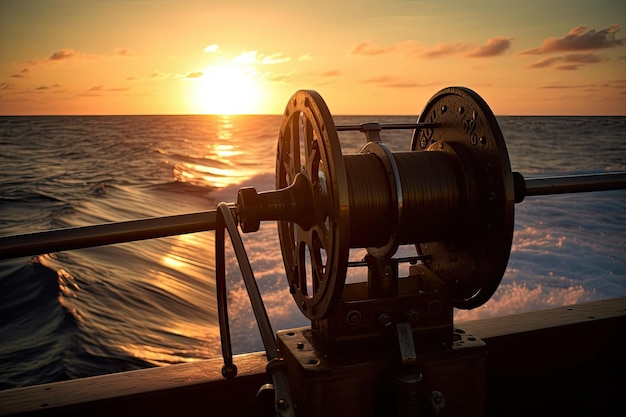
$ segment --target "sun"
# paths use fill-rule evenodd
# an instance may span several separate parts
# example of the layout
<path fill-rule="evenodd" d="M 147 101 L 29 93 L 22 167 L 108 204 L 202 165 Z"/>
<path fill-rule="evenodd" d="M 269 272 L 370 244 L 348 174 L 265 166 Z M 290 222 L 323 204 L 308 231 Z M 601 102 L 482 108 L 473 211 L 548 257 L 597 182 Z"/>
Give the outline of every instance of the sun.
<path fill-rule="evenodd" d="M 202 76 L 195 80 L 193 95 L 194 107 L 198 113 L 227 115 L 238 114 L 252 114 L 259 113 L 259 106 L 261 99 L 261 85 L 256 71 L 251 65 L 239 65 L 235 63 L 223 63 L 218 65 L 207 67 Z"/>

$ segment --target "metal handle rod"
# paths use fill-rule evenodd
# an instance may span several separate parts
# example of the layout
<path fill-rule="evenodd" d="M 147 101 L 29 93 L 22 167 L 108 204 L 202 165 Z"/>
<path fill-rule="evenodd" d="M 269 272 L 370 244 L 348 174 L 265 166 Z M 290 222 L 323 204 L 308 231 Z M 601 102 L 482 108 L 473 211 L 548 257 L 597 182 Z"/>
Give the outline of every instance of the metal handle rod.
<path fill-rule="evenodd" d="M 226 282 L 225 269 L 225 235 L 224 230 L 225 226 L 223 217 L 218 210 L 217 222 L 217 226 L 215 230 L 215 265 L 216 295 L 222 354 L 224 361 L 224 365 L 222 369 L 222 373 L 225 378 L 230 379 L 236 376 L 237 369 L 231 360 L 233 356 L 232 351 L 228 315 Z"/>
<path fill-rule="evenodd" d="M 215 230 L 216 224 L 216 210 L 202 212 L 119 222 L 38 232 L 20 235 L 0 236 L 0 259 L 6 259 L 83 248 L 169 236 L 211 230 Z"/>
<path fill-rule="evenodd" d="M 237 259 L 245 285 L 247 289 L 252 306 L 259 328 L 264 346 L 269 360 L 277 358 L 277 346 L 273 331 L 260 293 L 244 246 L 233 217 L 230 212 L 228 206 L 224 203 L 219 203 L 218 210 L 223 214 L 223 220 L 231 240 Z"/>
<path fill-rule="evenodd" d="M 275 411 L 277 416 L 293 417 L 295 413 L 289 387 L 284 369 L 284 360 L 279 357 L 278 348 L 270 322 L 244 246 L 236 224 L 228 206 L 224 203 L 220 203 L 217 209 L 220 215 L 220 224 L 223 220 L 231 240 L 250 300 L 266 353 L 268 361 L 267 371 L 271 374 L 275 389 Z M 231 337 L 226 334 L 228 342 Z M 231 354 L 229 346 L 228 353 Z"/>
<path fill-rule="evenodd" d="M 337 131 L 363 131 L 376 125 L 376 130 L 394 130 L 411 129 L 415 129 L 432 128 L 437 126 L 433 123 L 383 123 L 373 122 L 371 123 L 366 123 L 347 125 L 336 125 L 335 127 Z"/>
<path fill-rule="evenodd" d="M 516 202 L 521 202 L 527 196 L 533 196 L 572 193 L 626 189 L 626 172 L 611 172 L 607 173 L 576 175 L 528 179 L 524 179 L 519 173 L 513 173 L 517 178 L 515 181 L 515 188 Z"/>

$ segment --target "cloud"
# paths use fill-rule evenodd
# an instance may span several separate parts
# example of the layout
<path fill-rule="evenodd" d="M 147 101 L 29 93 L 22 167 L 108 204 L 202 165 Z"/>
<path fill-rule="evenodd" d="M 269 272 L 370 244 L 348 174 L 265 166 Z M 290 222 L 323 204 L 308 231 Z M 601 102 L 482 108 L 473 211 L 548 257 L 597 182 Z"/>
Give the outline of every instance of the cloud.
<path fill-rule="evenodd" d="M 50 90 L 55 90 L 62 87 L 60 84 L 56 83 L 51 86 L 46 85 L 42 85 L 38 87 L 35 88 L 35 91 L 42 92 Z"/>
<path fill-rule="evenodd" d="M 25 61 L 29 65 L 39 65 L 54 62 L 62 62 L 79 59 L 96 59 L 105 58 L 113 56 L 131 57 L 136 55 L 132 49 L 128 48 L 115 48 L 113 51 L 113 55 L 102 55 L 90 54 L 79 52 L 72 48 L 64 48 L 53 52 L 52 54 L 44 58 Z"/>
<path fill-rule="evenodd" d="M 47 58 L 51 61 L 58 61 L 65 60 L 77 55 L 76 51 L 75 50 L 70 48 L 71 49 L 62 49 L 55 52 L 51 55 Z"/>
<path fill-rule="evenodd" d="M 26 77 L 26 73 L 28 73 L 28 68 L 25 68 L 21 70 L 20 73 L 14 74 L 13 74 L 9 77 L 14 78 L 24 78 Z"/>
<path fill-rule="evenodd" d="M 126 57 L 136 56 L 136 54 L 132 49 L 128 48 L 115 48 L 113 51 L 114 55 Z"/>
<path fill-rule="evenodd" d="M 443 56 L 450 55 L 466 51 L 469 47 L 468 45 L 461 43 L 451 43 L 447 44 L 437 44 L 434 48 L 423 51 L 418 54 L 420 57 L 427 58 L 437 58 Z"/>
<path fill-rule="evenodd" d="M 298 61 L 308 61 L 313 59 L 313 57 L 309 54 L 304 54 L 297 58 Z"/>
<path fill-rule="evenodd" d="M 467 52 L 465 57 L 490 57 L 500 55 L 510 48 L 512 38 L 506 37 L 492 37 L 483 45 L 475 46 L 471 44 L 461 42 L 451 43 L 439 43 L 431 48 L 424 47 L 414 40 L 408 40 L 384 46 L 376 44 L 368 40 L 360 42 L 353 46 L 349 52 L 349 55 L 360 56 L 380 56 L 395 53 L 399 53 L 411 57 L 431 59 L 446 56 L 461 54 Z"/>
<path fill-rule="evenodd" d="M 538 55 L 550 53 L 581 51 L 585 51 L 609 48 L 623 45 L 623 39 L 616 39 L 615 35 L 620 29 L 620 24 L 614 24 L 607 28 L 599 31 L 592 29 L 588 30 L 588 26 L 578 26 L 574 28 L 566 35 L 560 38 L 551 37 L 543 40 L 542 46 L 520 52 L 520 55 Z"/>
<path fill-rule="evenodd" d="M 491 57 L 503 54 L 507 50 L 510 48 L 513 38 L 501 37 L 493 37 L 488 39 L 487 43 L 476 48 L 468 52 L 466 56 L 471 57 Z"/>
<path fill-rule="evenodd" d="M 190 72 L 183 77 L 185 78 L 199 78 L 203 76 L 205 74 L 201 71 L 192 71 L 194 72 Z"/>
<path fill-rule="evenodd" d="M 419 83 L 411 80 L 407 80 L 402 78 L 390 76 L 379 76 L 361 80 L 362 83 L 369 84 L 374 84 L 379 87 L 388 88 L 410 88 L 429 87 L 438 84 L 436 83 Z"/>
<path fill-rule="evenodd" d="M 1 83 L 0 84 L 0 90 L 4 90 L 11 89 L 11 85 L 9 83 L 3 82 Z"/>
<path fill-rule="evenodd" d="M 604 83 L 592 84 L 555 84 L 540 86 L 537 88 L 542 89 L 589 89 L 610 89 L 612 90 L 617 89 L 626 88 L 626 79 L 616 80 L 610 80 Z"/>
<path fill-rule="evenodd" d="M 170 74 L 163 73 L 157 70 L 154 71 L 154 72 L 150 74 L 149 78 L 170 78 L 173 76 Z"/>
<path fill-rule="evenodd" d="M 118 92 L 129 91 L 130 87 L 111 88 L 107 88 L 106 89 L 104 85 L 95 85 L 88 89 L 85 93 L 81 94 L 83 96 L 96 96 L 101 95 L 96 93 L 109 92 Z"/>
<path fill-rule="evenodd" d="M 215 52 L 219 49 L 219 45 L 217 44 L 212 44 L 210 45 L 209 45 L 204 48 L 204 52 L 211 53 Z"/>
<path fill-rule="evenodd" d="M 263 64 L 279 64 L 284 62 L 288 62 L 292 59 L 289 57 L 282 56 L 282 53 L 274 53 L 274 54 L 267 56 L 263 56 L 261 59 L 260 63 Z"/>
<path fill-rule="evenodd" d="M 360 42 L 353 46 L 351 50 L 349 51 L 349 55 L 358 55 L 367 56 L 382 55 L 387 54 L 396 50 L 396 45 L 384 46 L 379 46 L 368 40 Z"/>
<path fill-rule="evenodd" d="M 562 63 L 562 65 L 555 66 L 552 68 L 559 70 L 576 70 L 581 66 L 587 64 L 598 63 L 602 61 L 601 57 L 592 53 L 579 53 L 577 54 L 569 54 L 562 56 L 558 56 L 547 58 L 541 60 L 527 65 L 526 68 L 533 69 L 551 67 L 555 64 Z"/>
<path fill-rule="evenodd" d="M 291 58 L 283 56 L 281 52 L 268 55 L 264 55 L 255 50 L 250 51 L 245 51 L 241 52 L 238 56 L 233 59 L 233 63 L 240 64 L 255 64 L 270 65 L 283 63 L 291 60 Z"/>
<path fill-rule="evenodd" d="M 374 43 L 371 41 L 367 40 L 358 43 L 352 47 L 348 54 L 356 56 L 373 56 L 384 55 L 392 53 L 406 53 L 410 54 L 416 52 L 416 50 L 421 49 L 415 40 L 410 40 L 399 42 L 385 46 L 382 46 Z"/>
<path fill-rule="evenodd" d="M 338 70 L 328 70 L 330 71 L 326 71 L 321 74 L 319 74 L 323 77 L 333 77 L 341 75 L 341 72 Z"/>

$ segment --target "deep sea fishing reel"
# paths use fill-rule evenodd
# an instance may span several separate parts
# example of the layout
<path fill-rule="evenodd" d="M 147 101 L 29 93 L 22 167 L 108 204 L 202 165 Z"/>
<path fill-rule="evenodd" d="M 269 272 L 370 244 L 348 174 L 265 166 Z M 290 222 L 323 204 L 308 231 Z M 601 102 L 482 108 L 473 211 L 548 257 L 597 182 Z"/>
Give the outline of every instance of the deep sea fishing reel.
<path fill-rule="evenodd" d="M 288 101 L 279 135 L 276 166 L 276 191 L 259 193 L 252 188 L 241 189 L 238 196 L 237 212 L 243 232 L 257 231 L 261 221 L 277 219 L 281 247 L 290 291 L 303 314 L 312 321 L 314 343 L 323 348 L 380 337 L 391 323 L 410 322 L 413 332 L 429 333 L 427 350 L 452 344 L 452 308 L 475 308 L 486 302 L 498 287 L 507 264 L 513 235 L 514 178 L 503 138 L 493 113 L 482 99 L 470 89 L 454 87 L 442 90 L 430 99 L 416 124 L 393 125 L 373 123 L 336 127 L 324 100 L 315 91 L 299 91 Z M 386 129 L 414 129 L 413 137 L 407 152 L 391 152 L 380 137 Z M 360 130 L 365 134 L 366 142 L 359 154 L 342 155 L 337 130 Z M 345 283 L 347 268 L 359 266 L 367 267 L 367 282 Z M 415 245 L 416 255 L 399 259 L 394 257 L 399 245 Z M 349 262 L 349 251 L 354 248 L 367 248 L 364 262 Z M 410 263 L 409 276 L 399 277 L 398 263 Z"/>
<path fill-rule="evenodd" d="M 601 178 L 590 176 L 525 181 L 521 174 L 512 172 L 504 139 L 492 111 L 480 96 L 468 88 L 450 87 L 437 92 L 428 102 L 416 123 L 402 124 L 368 123 L 337 127 L 325 102 L 316 91 L 297 91 L 287 103 L 279 133 L 276 161 L 276 191 L 260 192 L 250 187 L 239 190 L 235 211 L 243 232 L 255 232 L 262 221 L 276 221 L 289 289 L 300 311 L 311 321 L 311 327 L 278 331 L 278 348 L 295 402 L 303 415 L 444 415 L 480 416 L 485 412 L 485 343 L 453 325 L 453 308 L 470 309 L 486 303 L 497 289 L 505 271 L 512 245 L 515 203 L 530 195 L 620 188 L 626 186 L 624 174 Z M 392 129 L 413 129 L 410 146 L 404 152 L 392 152 L 383 141 L 383 132 Z M 365 143 L 358 154 L 342 154 L 337 132 L 352 130 L 364 132 Z M 367 280 L 346 282 L 348 268 L 366 268 Z M 362 261 L 349 261 L 350 249 L 365 248 L 367 253 Z M 414 245 L 415 255 L 396 257 L 399 246 Z M 399 264 L 408 264 L 408 274 L 400 276 Z"/>

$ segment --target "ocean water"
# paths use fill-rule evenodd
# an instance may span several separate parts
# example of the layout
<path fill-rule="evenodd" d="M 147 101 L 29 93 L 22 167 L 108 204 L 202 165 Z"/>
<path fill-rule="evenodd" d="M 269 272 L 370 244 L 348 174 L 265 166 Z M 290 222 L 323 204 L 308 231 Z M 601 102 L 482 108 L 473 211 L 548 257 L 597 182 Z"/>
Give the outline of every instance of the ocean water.
<path fill-rule="evenodd" d="M 0 261 L 0 389 L 147 367 L 197 361 L 221 355 L 214 286 L 214 233 L 205 232 L 159 239 Z M 99 117 L 0 117 L 0 235 L 5 235 L 213 209 L 220 201 L 233 202 L 240 186 L 254 186 L 260 191 L 273 189 L 276 142 L 281 116 L 103 116 Z M 626 190 L 568 195 L 530 197 L 516 206 L 515 235 L 508 269 L 495 296 L 481 308 L 456 312 L 457 321 L 508 314 L 626 295 Z M 506 140 L 513 170 L 530 177 L 626 170 L 626 117 L 499 117 L 499 122 Z M 263 224 L 260 231 L 243 236 L 274 330 L 307 325 L 288 292 L 275 224 Z M 261 351 L 262 344 L 232 249 L 227 245 L 229 309 L 234 352 Z M 409 150 L 410 131 L 385 131 L 382 138 L 392 150 Z M 413 122 L 416 117 L 345 117 L 336 117 L 336 124 L 354 124 L 366 121 Z M 361 133 L 340 134 L 343 152 L 356 153 L 365 142 Z"/>

